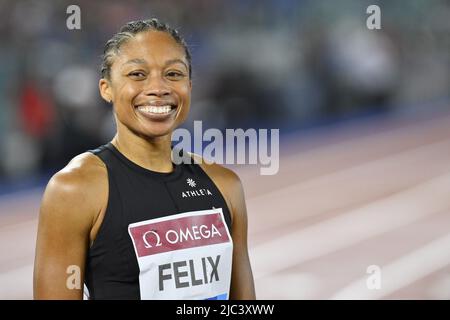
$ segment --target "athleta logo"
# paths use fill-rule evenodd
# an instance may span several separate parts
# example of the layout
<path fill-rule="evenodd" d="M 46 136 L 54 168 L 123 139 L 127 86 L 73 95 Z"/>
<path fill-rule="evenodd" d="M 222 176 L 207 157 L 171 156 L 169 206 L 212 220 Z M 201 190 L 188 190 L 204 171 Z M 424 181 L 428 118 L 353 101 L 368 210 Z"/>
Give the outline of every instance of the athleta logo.
<path fill-rule="evenodd" d="M 194 180 L 190 178 L 186 179 L 187 184 L 191 187 L 196 187 L 196 184 Z"/>
<path fill-rule="evenodd" d="M 181 193 L 182 198 L 194 197 L 203 196 L 207 196 L 212 195 L 212 194 L 209 189 L 202 188 L 202 189 L 189 190 L 183 191 Z M 187 184 L 192 188 L 196 187 L 197 185 L 197 183 L 191 178 L 187 178 L 186 181 Z"/>

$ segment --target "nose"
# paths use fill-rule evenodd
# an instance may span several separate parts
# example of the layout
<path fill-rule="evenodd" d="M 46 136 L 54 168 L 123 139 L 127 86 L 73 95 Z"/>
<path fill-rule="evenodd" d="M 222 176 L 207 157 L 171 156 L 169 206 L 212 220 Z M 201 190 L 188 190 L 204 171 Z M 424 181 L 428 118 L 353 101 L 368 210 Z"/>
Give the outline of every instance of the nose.
<path fill-rule="evenodd" d="M 154 76 L 149 77 L 147 80 L 146 86 L 144 94 L 148 96 L 153 96 L 162 97 L 171 93 L 170 87 L 168 86 L 162 77 L 154 75 Z"/>

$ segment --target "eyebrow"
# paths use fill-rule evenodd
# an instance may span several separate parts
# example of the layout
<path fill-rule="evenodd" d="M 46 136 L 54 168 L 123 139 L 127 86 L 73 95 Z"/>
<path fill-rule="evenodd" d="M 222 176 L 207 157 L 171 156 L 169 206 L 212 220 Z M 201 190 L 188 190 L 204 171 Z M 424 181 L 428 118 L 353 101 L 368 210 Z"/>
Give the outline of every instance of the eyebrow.
<path fill-rule="evenodd" d="M 189 69 L 185 62 L 182 60 L 178 58 L 175 59 L 171 59 L 166 61 L 164 65 L 165 66 L 176 63 L 180 63 L 184 65 L 188 71 Z M 137 58 L 129 60 L 128 61 L 123 64 L 145 64 L 147 63 L 145 59 Z"/>
<path fill-rule="evenodd" d="M 165 62 L 165 66 L 172 64 L 179 63 L 183 64 L 186 68 L 188 71 L 189 69 L 185 62 L 182 60 L 178 58 L 174 59 L 172 59 Z"/>

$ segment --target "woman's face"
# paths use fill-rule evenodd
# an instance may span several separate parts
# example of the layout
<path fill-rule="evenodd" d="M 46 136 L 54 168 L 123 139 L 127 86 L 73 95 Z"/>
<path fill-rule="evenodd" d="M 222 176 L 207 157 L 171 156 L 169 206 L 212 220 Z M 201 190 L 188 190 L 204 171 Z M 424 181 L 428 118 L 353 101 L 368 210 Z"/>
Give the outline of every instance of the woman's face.
<path fill-rule="evenodd" d="M 190 105 L 191 82 L 189 76 L 188 62 L 185 56 L 184 48 L 179 44 L 167 33 L 158 31 L 146 31 L 137 34 L 121 46 L 118 54 L 114 56 L 110 74 L 110 80 L 101 79 L 99 85 L 103 98 L 113 101 L 118 125 L 124 125 L 135 134 L 145 137 L 159 137 L 169 134 L 186 119 Z"/>

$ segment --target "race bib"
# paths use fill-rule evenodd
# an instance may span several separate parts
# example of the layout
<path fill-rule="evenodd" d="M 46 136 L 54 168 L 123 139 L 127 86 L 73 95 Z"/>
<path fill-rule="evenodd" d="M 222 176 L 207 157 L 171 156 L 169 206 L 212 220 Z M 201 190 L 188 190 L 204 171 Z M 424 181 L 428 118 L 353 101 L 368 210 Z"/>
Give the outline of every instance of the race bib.
<path fill-rule="evenodd" d="M 139 278 L 141 299 L 165 299 L 169 300 L 196 299 L 211 299 L 224 300 L 229 298 L 229 293 L 231 278 L 233 243 L 221 209 L 216 209 L 188 212 L 130 224 L 128 228 L 137 258 L 140 271 Z"/>

